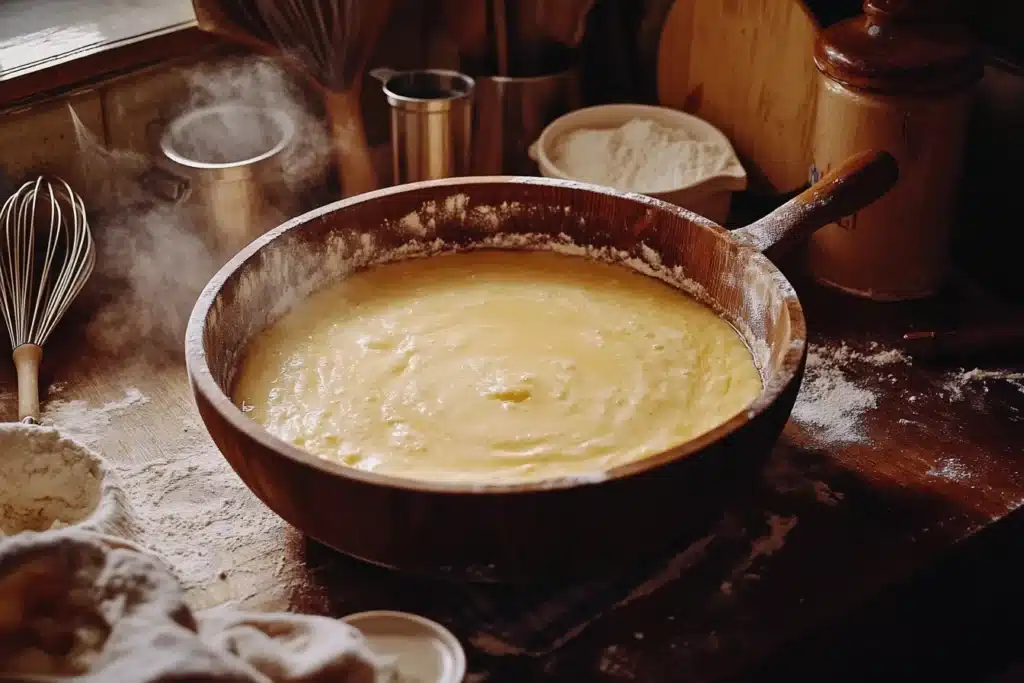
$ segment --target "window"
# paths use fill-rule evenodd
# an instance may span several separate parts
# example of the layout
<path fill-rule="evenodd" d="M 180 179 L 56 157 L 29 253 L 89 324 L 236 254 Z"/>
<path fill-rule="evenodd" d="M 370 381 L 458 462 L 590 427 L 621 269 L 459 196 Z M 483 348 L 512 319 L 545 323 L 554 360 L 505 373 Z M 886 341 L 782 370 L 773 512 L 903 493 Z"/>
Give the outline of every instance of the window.
<path fill-rule="evenodd" d="M 78 59 L 93 58 L 102 53 L 116 50 L 194 27 L 195 21 L 191 0 L 0 0 L 0 84 L 48 70 Z M 59 73 L 50 73 L 51 82 L 61 80 Z M 97 75 L 103 71 L 100 60 L 96 66 Z M 0 106 L 12 99 L 0 96 Z M 39 84 L 45 84 L 47 79 L 39 75 Z M 88 76 L 78 69 L 79 78 Z"/>

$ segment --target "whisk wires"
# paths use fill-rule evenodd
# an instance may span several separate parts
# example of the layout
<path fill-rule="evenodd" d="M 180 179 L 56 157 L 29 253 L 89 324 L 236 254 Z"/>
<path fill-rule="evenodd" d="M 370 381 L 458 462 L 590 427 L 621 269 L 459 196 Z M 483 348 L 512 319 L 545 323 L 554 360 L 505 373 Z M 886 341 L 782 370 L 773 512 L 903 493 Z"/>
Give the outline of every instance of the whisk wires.
<path fill-rule="evenodd" d="M 80 291 L 95 267 L 95 252 L 83 201 L 61 178 L 54 181 L 41 177 L 25 183 L 0 207 L 0 226 L 3 232 L 0 254 L 0 307 L 14 348 L 27 344 L 43 345 Z"/>
<path fill-rule="evenodd" d="M 343 89 L 356 77 L 347 72 L 353 70 L 352 43 L 360 37 L 356 34 L 361 27 L 360 4 L 368 0 L 256 0 L 254 8 L 246 10 L 251 22 L 254 13 L 278 46 L 298 60 L 328 88 Z"/>

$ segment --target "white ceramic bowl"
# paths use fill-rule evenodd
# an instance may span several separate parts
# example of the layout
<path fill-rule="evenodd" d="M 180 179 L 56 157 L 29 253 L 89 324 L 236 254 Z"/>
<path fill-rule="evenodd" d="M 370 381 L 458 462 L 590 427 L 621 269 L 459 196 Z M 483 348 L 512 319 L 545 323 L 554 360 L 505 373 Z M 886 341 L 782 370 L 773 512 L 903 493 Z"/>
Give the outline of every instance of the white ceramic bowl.
<path fill-rule="evenodd" d="M 722 172 L 691 184 L 660 192 L 644 192 L 640 187 L 637 191 L 680 206 L 720 224 L 728 217 L 732 192 L 744 190 L 747 186 L 747 176 L 730 142 L 723 133 L 706 121 L 681 111 L 663 107 L 634 104 L 612 104 L 595 106 L 577 110 L 562 116 L 547 126 L 529 150 L 530 155 L 537 163 L 541 174 L 545 177 L 572 180 L 581 180 L 567 175 L 553 163 L 553 153 L 556 143 L 563 135 L 582 128 L 599 129 L 616 128 L 633 119 L 648 119 L 665 126 L 682 129 L 695 139 L 718 142 L 727 147 L 732 158 Z"/>

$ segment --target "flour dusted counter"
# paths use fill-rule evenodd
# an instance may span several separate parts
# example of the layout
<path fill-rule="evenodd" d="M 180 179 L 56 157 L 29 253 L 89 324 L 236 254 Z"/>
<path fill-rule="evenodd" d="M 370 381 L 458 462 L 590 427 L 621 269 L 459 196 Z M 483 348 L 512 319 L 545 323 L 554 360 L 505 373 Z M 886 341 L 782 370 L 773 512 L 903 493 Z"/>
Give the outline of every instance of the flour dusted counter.
<path fill-rule="evenodd" d="M 364 609 L 393 608 L 418 612 L 448 625 L 468 647 L 472 681 L 713 680 L 744 671 L 746 680 L 768 680 L 779 675 L 833 681 L 862 674 L 883 655 L 910 661 L 925 652 L 911 672 L 927 665 L 956 670 L 948 657 L 979 652 L 961 641 L 960 623 L 983 632 L 981 617 L 1019 597 L 1019 582 L 1007 579 L 1021 570 L 1010 541 L 1020 534 L 1021 516 L 1013 514 L 1024 499 L 1024 384 L 1021 373 L 1004 368 L 978 373 L 935 370 L 910 362 L 892 347 L 907 326 L 930 326 L 984 308 L 984 301 L 962 287 L 931 303 L 882 307 L 850 301 L 798 282 L 811 323 L 812 344 L 807 377 L 794 416 L 772 458 L 760 498 L 726 514 L 710 535 L 666 558 L 618 577 L 568 586 L 509 589 L 423 582 L 357 563 L 302 538 L 254 499 L 218 454 L 195 414 L 181 359 L 140 344 L 116 358 L 82 342 L 90 311 L 75 312 L 62 326 L 44 367 L 44 419 L 102 451 L 116 463 L 153 548 L 164 554 L 185 581 L 196 608 L 237 601 L 249 607 L 340 615 Z M 13 368 L 3 366 L 1 406 L 4 420 L 16 417 Z M 986 632 L 984 646 L 999 644 Z"/>

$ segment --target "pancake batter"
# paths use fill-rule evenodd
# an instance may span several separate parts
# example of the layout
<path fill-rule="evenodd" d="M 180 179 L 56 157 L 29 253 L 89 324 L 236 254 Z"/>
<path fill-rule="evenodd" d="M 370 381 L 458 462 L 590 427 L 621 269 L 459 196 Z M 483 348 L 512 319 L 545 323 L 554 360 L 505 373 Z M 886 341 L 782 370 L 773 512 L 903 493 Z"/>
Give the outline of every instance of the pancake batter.
<path fill-rule="evenodd" d="M 476 483 L 513 483 L 586 475 L 651 456 L 702 434 L 744 409 L 761 392 L 761 380 L 746 345 L 731 327 L 708 308 L 667 285 L 623 267 L 554 253 L 490 250 L 403 261 L 371 268 L 312 296 L 252 341 L 235 387 L 235 402 L 272 434 L 321 457 L 356 468 L 419 480 Z"/>

